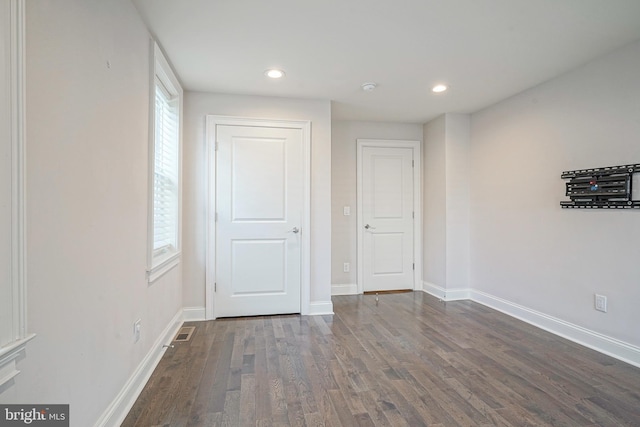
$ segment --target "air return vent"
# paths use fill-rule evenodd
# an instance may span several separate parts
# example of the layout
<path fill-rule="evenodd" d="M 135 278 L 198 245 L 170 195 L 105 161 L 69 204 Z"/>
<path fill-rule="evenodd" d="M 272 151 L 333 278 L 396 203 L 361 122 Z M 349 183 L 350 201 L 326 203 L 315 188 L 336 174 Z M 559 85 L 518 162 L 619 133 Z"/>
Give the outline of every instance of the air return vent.
<path fill-rule="evenodd" d="M 192 335 L 195 330 L 195 326 L 190 326 L 186 327 L 182 327 L 177 334 L 174 340 L 176 342 L 184 342 L 189 341 Z"/>

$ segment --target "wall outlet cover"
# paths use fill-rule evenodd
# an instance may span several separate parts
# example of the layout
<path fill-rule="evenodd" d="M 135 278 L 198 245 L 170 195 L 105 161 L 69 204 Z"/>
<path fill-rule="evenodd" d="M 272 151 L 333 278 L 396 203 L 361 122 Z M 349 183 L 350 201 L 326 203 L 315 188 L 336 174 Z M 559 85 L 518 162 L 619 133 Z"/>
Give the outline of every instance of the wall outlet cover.
<path fill-rule="evenodd" d="M 607 312 L 607 297 L 602 295 L 596 294 L 595 295 L 595 309 L 602 312 Z"/>
<path fill-rule="evenodd" d="M 141 319 L 139 319 L 134 322 L 134 342 L 138 342 L 140 338 L 141 330 Z"/>

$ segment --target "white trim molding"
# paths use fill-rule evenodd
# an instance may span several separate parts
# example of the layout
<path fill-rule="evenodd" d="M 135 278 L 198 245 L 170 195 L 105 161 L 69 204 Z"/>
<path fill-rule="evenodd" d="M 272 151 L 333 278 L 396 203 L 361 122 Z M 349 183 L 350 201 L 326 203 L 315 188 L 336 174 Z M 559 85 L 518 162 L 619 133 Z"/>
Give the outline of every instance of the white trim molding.
<path fill-rule="evenodd" d="M 6 84 L 10 91 L 8 124 L 10 129 L 11 173 L 11 199 L 5 201 L 11 208 L 11 276 L 9 282 L 1 285 L 10 287 L 12 314 L 9 320 L 11 324 L 11 341 L 0 347 L 0 387 L 12 380 L 20 372 L 16 365 L 16 359 L 26 352 L 26 344 L 36 336 L 27 332 L 26 230 L 26 181 L 25 98 L 25 0 L 10 0 L 9 5 L 9 39 L 6 44 L 9 48 L 9 81 L 0 84 Z"/>
<path fill-rule="evenodd" d="M 16 359 L 26 351 L 26 346 L 29 341 L 35 337 L 35 333 L 18 340 L 4 347 L 0 348 L 0 391 L 2 386 L 10 381 L 21 372 L 16 367 Z"/>
<path fill-rule="evenodd" d="M 215 312 L 216 250 L 216 228 L 215 224 L 216 202 L 216 127 L 220 125 L 241 126 L 258 126 L 283 127 L 302 130 L 303 144 L 303 170 L 304 180 L 303 187 L 302 230 L 311 230 L 311 121 L 305 121 L 268 119 L 227 116 L 206 115 L 206 124 L 205 137 L 207 162 L 206 209 L 206 253 L 205 298 L 206 320 L 215 319 Z M 301 315 L 310 315 L 315 308 L 311 307 L 311 242 L 310 233 L 302 232 L 301 240 Z"/>
<path fill-rule="evenodd" d="M 163 345 L 171 343 L 182 325 L 183 310 L 179 310 L 171 320 L 155 342 L 148 353 L 138 366 L 116 397 L 107 408 L 95 424 L 94 427 L 119 427 L 124 420 L 137 399 L 157 366 L 162 358 L 166 349 Z"/>
<path fill-rule="evenodd" d="M 331 301 L 317 301 L 309 303 L 309 308 L 308 312 L 303 314 L 310 315 L 334 315 L 333 309 L 333 305 Z"/>
<path fill-rule="evenodd" d="M 471 290 L 471 300 L 501 312 L 571 341 L 635 366 L 640 368 L 640 347 L 635 346 L 568 322 L 543 313 L 477 290 Z"/>
<path fill-rule="evenodd" d="M 184 307 L 183 310 L 183 314 L 182 319 L 185 321 L 206 321 L 206 311 L 205 307 Z"/>
<path fill-rule="evenodd" d="M 354 295 L 358 294 L 358 288 L 357 284 L 331 284 L 331 295 L 335 296 L 342 295 Z"/>
<path fill-rule="evenodd" d="M 175 253 L 168 258 L 156 265 L 147 270 L 147 279 L 150 284 L 153 283 L 168 272 L 178 265 L 179 265 L 181 258 L 181 253 Z"/>
<path fill-rule="evenodd" d="M 423 281 L 422 284 L 422 290 L 427 293 L 432 295 L 444 301 L 449 301 L 466 300 L 470 299 L 471 289 L 466 288 L 446 289 L 429 282 Z"/>
<path fill-rule="evenodd" d="M 445 289 L 429 282 L 423 281 L 423 284 L 422 291 L 431 295 L 441 300 L 445 300 Z"/>
<path fill-rule="evenodd" d="M 391 148 L 412 148 L 414 165 L 413 171 L 414 191 L 413 199 L 414 223 L 414 248 L 413 252 L 414 258 L 414 271 L 413 290 L 419 290 L 422 285 L 422 175 L 422 158 L 421 149 L 422 145 L 420 141 L 410 140 L 357 139 L 357 163 L 356 167 L 357 173 L 356 183 L 357 189 L 357 287 L 358 293 L 364 293 L 364 266 L 363 251 L 364 241 L 363 232 L 364 228 L 363 217 L 363 187 L 362 176 L 363 148 L 368 147 Z"/>

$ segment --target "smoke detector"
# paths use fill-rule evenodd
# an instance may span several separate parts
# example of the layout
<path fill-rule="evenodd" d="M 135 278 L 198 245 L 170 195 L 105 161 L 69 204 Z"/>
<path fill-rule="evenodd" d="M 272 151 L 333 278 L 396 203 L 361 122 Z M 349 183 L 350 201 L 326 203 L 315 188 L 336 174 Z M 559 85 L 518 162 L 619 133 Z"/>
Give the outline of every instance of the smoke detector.
<path fill-rule="evenodd" d="M 363 83 L 361 86 L 363 90 L 363 91 L 368 92 L 374 91 L 377 86 L 377 84 L 372 82 L 367 82 L 369 83 Z"/>

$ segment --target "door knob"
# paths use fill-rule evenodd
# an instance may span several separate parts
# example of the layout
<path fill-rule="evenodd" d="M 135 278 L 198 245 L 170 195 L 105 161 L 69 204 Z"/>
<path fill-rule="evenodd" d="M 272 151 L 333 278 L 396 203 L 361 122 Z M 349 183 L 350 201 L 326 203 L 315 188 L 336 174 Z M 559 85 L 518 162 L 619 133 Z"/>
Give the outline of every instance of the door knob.
<path fill-rule="evenodd" d="M 369 229 L 375 229 L 375 227 L 371 226 L 368 224 L 367 224 L 363 227 L 368 230 Z"/>
<path fill-rule="evenodd" d="M 296 227 L 295 227 L 291 230 L 288 231 L 291 232 L 292 232 L 296 234 L 299 233 L 300 230 Z"/>

